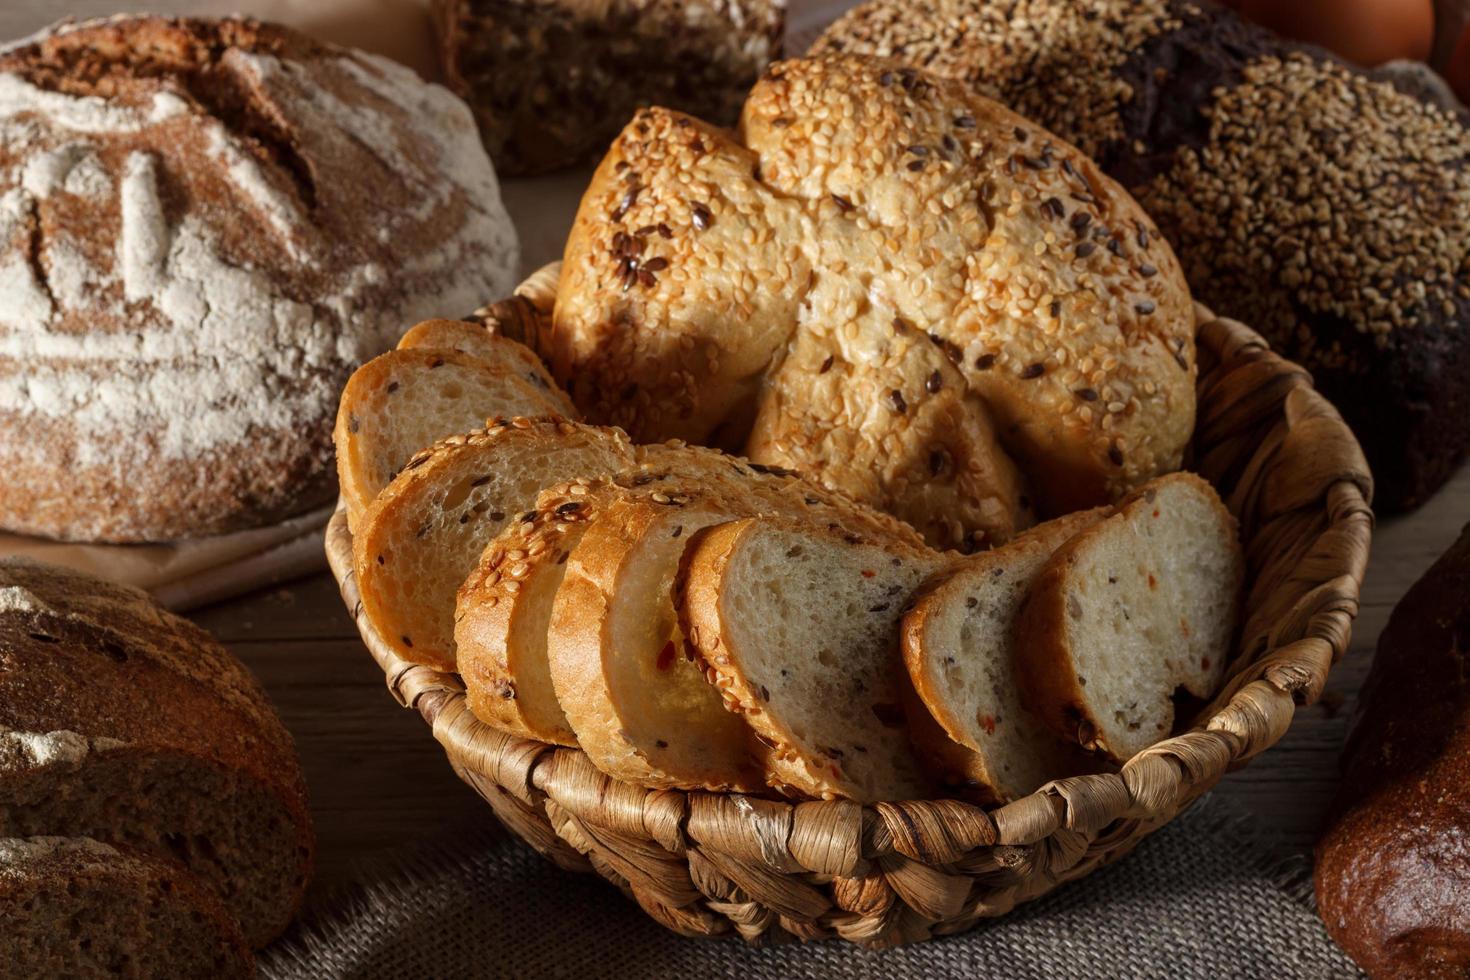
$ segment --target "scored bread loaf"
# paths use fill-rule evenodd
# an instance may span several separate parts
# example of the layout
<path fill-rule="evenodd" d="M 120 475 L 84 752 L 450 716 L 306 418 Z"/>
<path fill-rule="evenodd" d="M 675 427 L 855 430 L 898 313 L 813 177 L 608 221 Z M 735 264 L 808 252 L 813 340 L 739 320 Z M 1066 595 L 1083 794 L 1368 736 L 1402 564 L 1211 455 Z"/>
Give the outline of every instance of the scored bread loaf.
<path fill-rule="evenodd" d="M 965 86 L 871 58 L 789 60 L 771 67 L 750 94 L 736 135 L 661 108 L 641 111 L 622 132 L 593 177 L 570 234 L 551 329 L 539 348 L 586 417 L 625 427 L 636 440 L 675 437 L 738 448 L 757 461 L 797 468 L 878 508 L 919 521 L 932 544 L 965 547 L 1001 541 L 1026 525 L 1028 492 L 1045 515 L 1102 503 L 1178 464 L 1194 425 L 1194 309 L 1178 262 L 1144 210 L 1072 146 Z"/>
<path fill-rule="evenodd" d="M 385 642 L 403 659 L 445 671 L 455 671 L 454 626 L 456 595 L 491 540 L 512 521 L 533 521 L 535 500 L 542 489 L 574 478 L 607 476 L 636 465 L 639 454 L 620 430 L 588 426 L 553 417 L 501 419 L 478 431 L 446 438 L 415 456 L 362 514 L 354 539 L 354 569 L 365 616 Z"/>
<path fill-rule="evenodd" d="M 1138 198 L 1178 252 L 1196 296 L 1222 314 L 1239 318 L 1264 335 L 1283 355 L 1307 368 L 1360 438 L 1375 475 L 1375 505 L 1397 509 L 1418 505 L 1445 481 L 1470 449 L 1470 115 L 1435 105 L 1314 47 L 1293 43 L 1244 21 L 1225 4 L 1175 0 L 927 0 L 871 0 L 830 26 L 812 51 L 894 57 L 1004 102 L 1077 145 Z"/>
<path fill-rule="evenodd" d="M 432 0 L 440 58 L 447 84 L 472 105 L 486 146 L 502 174 L 534 174 L 583 162 L 603 151 L 620 126 L 642 105 L 666 105 L 728 124 L 736 121 L 741 100 L 766 63 L 781 54 L 787 0 L 612 0 L 594 5 L 565 0 Z"/>
<path fill-rule="evenodd" d="M 181 863 L 221 896 L 239 922 L 249 945 L 259 948 L 282 932 L 300 906 L 311 872 L 314 844 L 303 779 L 292 741 L 250 673 L 204 630 L 161 609 L 142 592 L 66 570 L 10 559 L 0 562 L 0 837 L 90 837 Z"/>
<path fill-rule="evenodd" d="M 766 781 L 783 792 L 870 802 L 925 797 L 930 789 L 911 744 L 902 707 L 910 687 L 899 648 L 899 622 L 905 605 L 924 580 L 954 560 L 926 549 L 874 542 L 789 520 L 757 518 L 729 522 L 709 529 L 691 545 L 680 580 L 680 609 L 686 636 L 728 709 L 743 716 L 765 747 Z"/>
<path fill-rule="evenodd" d="M 64 977 L 79 980 L 122 977 L 138 980 L 167 977 L 254 978 L 253 958 L 236 922 L 215 893 L 177 863 L 113 847 L 85 837 L 0 838 L 0 908 L 5 909 L 5 928 L 0 931 L 0 976 L 9 980 Z"/>
<path fill-rule="evenodd" d="M 1068 515 L 1032 528 L 1009 543 L 945 571 L 923 588 L 904 617 L 901 631 L 904 661 L 917 698 L 907 702 L 910 727 L 927 769 L 942 785 L 954 787 L 984 803 L 1003 803 L 1025 796 L 1049 780 L 1095 770 L 1097 764 L 1074 743 L 1056 737 L 1022 701 L 1016 683 L 1016 662 L 1030 655 L 1027 635 L 1017 628 L 1017 618 L 1033 580 L 1058 548 L 1103 517 L 1105 510 L 1096 509 Z"/>
<path fill-rule="evenodd" d="M 1175 720 L 1174 694 L 1181 689 L 1200 699 L 1211 696 L 1230 656 L 1244 562 L 1235 520 L 1206 480 L 1183 471 L 1157 479 L 1130 494 L 1106 518 L 1074 536 L 1051 557 L 1033 582 L 1020 616 L 1018 633 L 1025 638 L 1026 654 L 1015 661 L 1022 699 L 1054 733 L 1119 764 L 1172 733 Z"/>
<path fill-rule="evenodd" d="M 536 357 L 518 343 L 495 336 L 472 324 L 462 324 L 469 330 L 479 330 L 485 353 L 468 354 L 455 349 L 411 348 L 391 351 L 358 368 L 342 392 L 334 434 L 340 487 L 351 528 L 378 494 L 410 459 L 441 438 L 474 430 L 496 417 L 559 415 L 575 414 L 570 402 L 548 378 Z"/>
<path fill-rule="evenodd" d="M 245 19 L 186 19 L 129 15 L 60 25 L 0 53 L 0 355 L 0 467 L 6 474 L 0 528 L 72 540 L 161 541 L 223 533 L 266 524 L 325 503 L 334 495 L 331 426 L 341 388 L 356 365 L 388 348 L 405 323 L 465 309 L 512 286 L 517 250 L 515 235 L 470 113 L 459 99 L 383 58 L 318 42 L 289 29 Z"/>

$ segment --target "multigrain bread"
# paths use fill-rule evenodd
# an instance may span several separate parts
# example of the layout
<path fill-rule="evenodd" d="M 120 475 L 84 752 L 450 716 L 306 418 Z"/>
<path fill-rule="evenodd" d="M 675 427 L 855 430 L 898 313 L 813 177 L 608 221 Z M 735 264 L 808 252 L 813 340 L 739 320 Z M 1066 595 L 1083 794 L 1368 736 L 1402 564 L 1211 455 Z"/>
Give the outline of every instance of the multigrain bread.
<path fill-rule="evenodd" d="M 1125 498 L 1109 516 L 1071 538 L 1052 555 L 1031 585 L 1017 625 L 1027 649 L 1015 662 L 1021 698 L 1056 735 L 1119 764 L 1173 732 L 1177 690 L 1204 699 L 1212 694 L 1230 656 L 1244 563 L 1236 522 L 1207 481 L 1183 471 L 1154 480 Z"/>
<path fill-rule="evenodd" d="M 680 608 L 688 641 L 729 710 L 745 719 L 764 747 L 766 782 L 784 792 L 827 799 L 844 798 L 865 802 L 926 797 L 931 791 L 909 739 L 903 704 L 910 688 L 899 647 L 899 621 L 905 606 L 922 581 L 954 560 L 926 549 L 879 543 L 789 520 L 758 518 L 720 524 L 701 534 L 690 547 L 680 579 Z"/>
<path fill-rule="evenodd" d="M 1470 527 L 1396 606 L 1380 638 L 1372 669 L 1360 697 L 1360 714 L 1346 750 L 1340 792 L 1317 846 L 1315 881 L 1318 907 L 1330 934 L 1374 978 L 1424 977 L 1459 978 L 1470 976 L 1470 776 L 1470 532 Z"/>
<path fill-rule="evenodd" d="M 7 474 L 0 502 L 0 529 L 77 540 L 144 541 L 208 535 L 266 523 L 327 501 L 333 493 L 331 426 L 341 388 L 354 366 L 387 348 L 406 323 L 462 311 L 511 287 L 518 248 L 495 178 L 463 102 L 385 59 L 318 43 L 292 31 L 247 20 L 196 20 L 127 16 L 59 27 L 0 53 L 0 337 L 0 466 Z"/>
<path fill-rule="evenodd" d="M 1002 3 L 995 0 L 872 0 L 837 21 L 815 45 L 814 52 L 888 56 L 962 82 L 978 93 L 999 99 L 1081 148 L 1138 198 L 1177 250 L 1196 295 L 1219 312 L 1248 322 L 1286 356 L 1306 367 L 1352 425 L 1374 469 L 1377 507 L 1415 507 L 1441 485 L 1470 449 L 1470 116 L 1425 101 L 1313 48 L 1284 41 L 1219 5 L 1182 0 L 1024 0 Z"/>
<path fill-rule="evenodd" d="M 1073 147 L 961 85 L 871 59 L 787 61 L 772 67 L 750 93 L 737 136 L 674 112 L 643 110 L 620 134 L 592 180 L 569 238 L 552 326 L 540 348 L 587 417 L 622 426 L 640 441 L 672 437 L 745 449 L 757 461 L 796 468 L 878 507 L 917 520 L 932 544 L 969 547 L 1005 539 L 1027 523 L 1028 491 L 1044 513 L 1093 505 L 1179 463 L 1194 422 L 1194 313 L 1180 267 L 1144 211 Z"/>
<path fill-rule="evenodd" d="M 569 415 L 576 414 L 567 398 L 551 381 L 535 356 L 520 344 L 493 335 L 473 324 L 460 324 L 468 331 L 480 331 L 475 340 L 484 351 L 472 354 L 453 349 L 408 347 L 384 354 L 357 369 L 342 392 L 334 434 L 340 488 L 351 528 L 380 492 L 411 458 L 442 438 L 475 430 L 494 417 Z M 449 341 L 441 327 L 434 334 Z M 426 332 L 406 339 L 423 340 Z"/>
<path fill-rule="evenodd" d="M 726 124 L 735 122 L 743 97 L 767 63 L 781 54 L 787 0 L 619 0 L 593 5 L 566 0 L 434 0 L 432 6 L 441 61 L 447 84 L 473 106 L 485 144 L 501 173 L 519 175 L 539 173 L 587 161 L 602 153 L 625 121 L 641 106 L 663 105 Z"/>
<path fill-rule="evenodd" d="M 665 452 L 644 448 L 643 465 L 605 480 L 580 479 L 542 491 L 531 520 L 514 522 L 489 544 L 457 594 L 455 625 L 456 659 L 467 688 L 469 705 L 479 718 L 507 732 L 557 744 L 576 745 L 577 739 L 553 688 L 547 649 L 554 598 L 566 575 L 568 559 L 591 524 L 608 507 L 620 501 L 640 500 L 656 504 L 673 494 L 710 498 L 710 491 L 740 514 L 774 510 L 801 515 L 820 524 L 845 526 L 855 531 L 918 544 L 917 534 L 902 524 L 789 472 L 778 471 L 699 447 L 677 447 Z M 608 524 L 613 543 L 600 549 L 605 557 L 612 549 L 633 548 L 631 538 L 618 539 L 617 523 Z M 611 740 L 637 728 L 638 722 L 602 726 Z M 572 617 L 572 624 L 581 635 L 592 630 L 590 619 Z M 623 652 L 635 660 L 641 655 L 629 650 Z M 603 690 L 602 700 L 611 701 L 610 692 Z M 620 710 L 608 704 L 608 716 Z"/>
<path fill-rule="evenodd" d="M 1017 628 L 1017 617 L 1033 581 L 1057 549 L 1102 518 L 1107 511 L 1096 509 L 1068 515 L 1033 528 L 1009 543 L 945 571 L 923 587 L 904 616 L 901 631 L 904 660 L 916 697 L 907 701 L 908 719 L 922 761 L 939 783 L 986 803 L 1003 803 L 1025 796 L 1049 780 L 1095 770 L 1096 764 L 1080 747 L 1053 734 L 1022 700 L 1016 682 L 1016 661 L 1031 655 L 1027 635 Z"/>
<path fill-rule="evenodd" d="M 456 595 L 487 546 L 510 522 L 534 520 L 537 495 L 545 488 L 580 477 L 607 476 L 636 466 L 639 454 L 621 431 L 583 425 L 558 418 L 497 420 L 482 430 L 446 438 L 415 456 L 362 514 L 354 540 L 354 568 L 365 617 L 401 658 L 445 671 L 455 671 L 454 624 Z"/>
<path fill-rule="evenodd" d="M 137 980 L 168 977 L 254 978 L 253 959 L 236 922 L 215 893 L 179 864 L 107 845 L 84 837 L 0 838 L 0 903 L 6 928 L 0 932 L 0 978 L 7 980 L 122 978 Z"/>
<path fill-rule="evenodd" d="M 205 631 L 162 610 L 142 592 L 69 571 L 12 559 L 0 563 L 0 837 L 91 837 L 181 863 L 223 897 L 252 947 L 261 947 L 284 930 L 300 904 L 310 876 L 314 844 L 302 775 L 292 742 L 253 677 Z"/>

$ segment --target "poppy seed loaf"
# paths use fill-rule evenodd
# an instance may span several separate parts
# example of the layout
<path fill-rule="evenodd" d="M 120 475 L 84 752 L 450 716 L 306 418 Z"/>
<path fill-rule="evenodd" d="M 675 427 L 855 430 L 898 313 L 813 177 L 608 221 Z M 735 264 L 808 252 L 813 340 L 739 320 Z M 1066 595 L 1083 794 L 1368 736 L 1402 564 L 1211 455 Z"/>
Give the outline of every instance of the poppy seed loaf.
<path fill-rule="evenodd" d="M 914 523 L 934 545 L 963 548 L 1006 539 L 1029 523 L 1032 503 L 1046 513 L 1099 503 L 1179 463 L 1194 422 L 1194 312 L 1180 268 L 1148 216 L 1074 148 L 965 86 L 877 60 L 839 58 L 788 61 L 771 67 L 749 95 L 739 131 L 733 134 L 663 109 L 644 110 L 624 129 L 592 180 L 568 242 L 552 325 L 540 348 L 587 417 L 624 427 L 637 439 L 677 438 L 741 448 L 753 460 L 793 468 Z"/>
<path fill-rule="evenodd" d="M 565 0 L 434 0 L 432 5 L 441 64 L 448 85 L 472 105 L 488 150 L 503 175 L 535 174 L 595 159 L 639 106 L 664 105 L 723 123 L 734 123 L 744 96 L 766 64 L 781 54 L 787 0 L 617 0 L 593 5 Z"/>
<path fill-rule="evenodd" d="M 142 592 L 60 569 L 11 558 L 0 563 L 0 837 L 87 837 L 179 863 L 220 896 L 251 946 L 259 948 L 284 931 L 302 900 L 312 869 L 314 842 L 302 775 L 292 741 L 250 673 L 206 632 L 164 611 Z"/>
<path fill-rule="evenodd" d="M 831 26 L 813 50 L 889 56 L 961 82 L 1024 113 L 1087 151 L 1148 210 L 1177 250 L 1195 294 L 1219 312 L 1246 321 L 1286 356 L 1306 366 L 1355 430 L 1374 469 L 1377 505 L 1391 509 L 1414 507 L 1432 495 L 1470 450 L 1470 117 L 1439 108 L 1310 47 L 1284 41 L 1215 4 L 1178 0 L 1024 0 L 1002 3 L 991 0 L 873 0 Z"/>
<path fill-rule="evenodd" d="M 269 522 L 327 501 L 333 490 L 331 427 L 339 391 L 355 365 L 388 347 L 405 325 L 437 314 L 456 314 L 510 288 L 518 248 L 494 176 L 464 104 L 386 59 L 318 43 L 288 30 L 247 20 L 195 20 L 126 16 L 59 27 L 0 52 L 0 440 L 0 466 L 6 474 L 0 529 L 74 540 L 154 541 L 221 533 Z"/>

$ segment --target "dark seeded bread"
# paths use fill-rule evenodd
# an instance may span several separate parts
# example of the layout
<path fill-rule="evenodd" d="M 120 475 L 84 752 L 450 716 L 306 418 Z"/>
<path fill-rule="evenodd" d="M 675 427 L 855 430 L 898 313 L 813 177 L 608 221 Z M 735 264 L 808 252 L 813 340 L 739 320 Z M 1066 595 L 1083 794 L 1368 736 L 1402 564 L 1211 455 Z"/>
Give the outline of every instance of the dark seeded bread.
<path fill-rule="evenodd" d="M 249 978 L 255 975 L 251 954 L 234 919 L 215 893 L 177 863 L 154 859 L 85 838 L 0 838 L 0 977 L 6 980 L 121 978 L 144 980 L 168 977 Z"/>
<path fill-rule="evenodd" d="M 292 742 L 251 675 L 205 631 L 160 609 L 145 594 L 75 573 L 11 559 L 0 564 L 0 837 L 92 837 L 180 862 L 223 897 L 252 946 L 260 947 L 284 930 L 301 902 L 311 871 L 314 844 L 302 776 Z"/>
<path fill-rule="evenodd" d="M 1330 934 L 1374 978 L 1422 977 L 1459 978 L 1470 976 L 1470 531 L 1468 527 L 1459 540 L 1400 601 L 1381 637 L 1373 667 L 1360 697 L 1361 714 L 1347 748 L 1341 792 L 1317 847 L 1316 888 L 1318 906 Z"/>
<path fill-rule="evenodd" d="M 1027 648 L 1015 662 L 1022 701 L 1057 735 L 1119 764 L 1172 733 L 1175 720 L 1174 694 L 1181 689 L 1201 699 L 1212 695 L 1230 654 L 1244 563 L 1235 521 L 1209 484 L 1194 474 L 1182 472 L 1155 479 L 1124 499 L 1109 516 L 1073 537 L 1051 556 L 1030 587 L 1017 626 Z"/>
<path fill-rule="evenodd" d="M 1198 299 L 1262 332 L 1282 354 L 1306 366 L 1358 434 L 1374 470 L 1379 508 L 1416 507 L 1438 488 L 1470 450 L 1470 116 L 1440 108 L 1342 63 L 1321 50 L 1283 41 L 1218 4 L 1178 0 L 1022 0 L 1003 3 L 996 0 L 872 0 L 841 18 L 816 44 L 815 51 L 892 55 L 941 75 L 962 79 L 1078 145 L 1137 197 L 1175 248 Z"/>
<path fill-rule="evenodd" d="M 592 6 L 565 0 L 433 0 L 441 64 L 448 84 L 473 107 L 486 146 L 502 175 L 535 174 L 580 163 L 602 152 L 624 122 L 640 106 L 661 105 L 683 110 L 724 126 L 735 122 L 742 99 L 766 63 L 780 55 L 785 22 L 785 0 L 617 0 Z"/>
<path fill-rule="evenodd" d="M 1106 510 L 1080 512 L 1039 525 L 1003 546 L 970 559 L 927 584 L 904 617 L 902 626 L 903 656 L 917 698 L 908 701 L 910 725 L 926 766 L 941 783 L 985 803 L 1008 802 L 1030 793 L 1049 780 L 1094 770 L 1096 766 L 1075 744 L 1056 737 L 1022 701 L 1015 681 L 1016 661 L 1029 655 L 1027 636 L 1018 629 L 1016 621 L 1032 582 L 1057 549 L 1105 516 Z"/>
<path fill-rule="evenodd" d="M 904 606 L 924 580 L 953 560 L 927 549 L 875 543 L 786 519 L 754 518 L 722 524 L 700 535 L 689 551 L 681 577 L 680 608 L 689 641 L 728 708 L 745 719 L 764 746 L 766 781 L 785 792 L 827 799 L 846 798 L 867 802 L 927 797 L 931 789 L 911 745 L 903 705 L 910 689 L 900 650 L 899 625 Z"/>

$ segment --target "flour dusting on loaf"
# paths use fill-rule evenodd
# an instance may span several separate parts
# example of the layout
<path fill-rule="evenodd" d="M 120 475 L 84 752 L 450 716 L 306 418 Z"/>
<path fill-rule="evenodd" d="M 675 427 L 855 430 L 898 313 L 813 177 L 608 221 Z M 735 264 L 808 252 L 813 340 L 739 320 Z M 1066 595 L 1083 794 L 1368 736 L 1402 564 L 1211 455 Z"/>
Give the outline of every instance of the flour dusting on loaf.
<path fill-rule="evenodd" d="M 283 29 L 235 19 L 215 22 L 121 17 L 60 28 L 0 54 L 0 397 L 0 457 L 16 486 L 0 516 L 0 527 L 61 537 L 142 540 L 225 531 L 269 520 L 320 501 L 330 490 L 330 425 L 337 395 L 351 367 L 387 347 L 406 325 L 438 313 L 458 313 L 510 288 L 518 248 L 468 109 L 452 95 L 383 58 L 319 44 Z"/>

